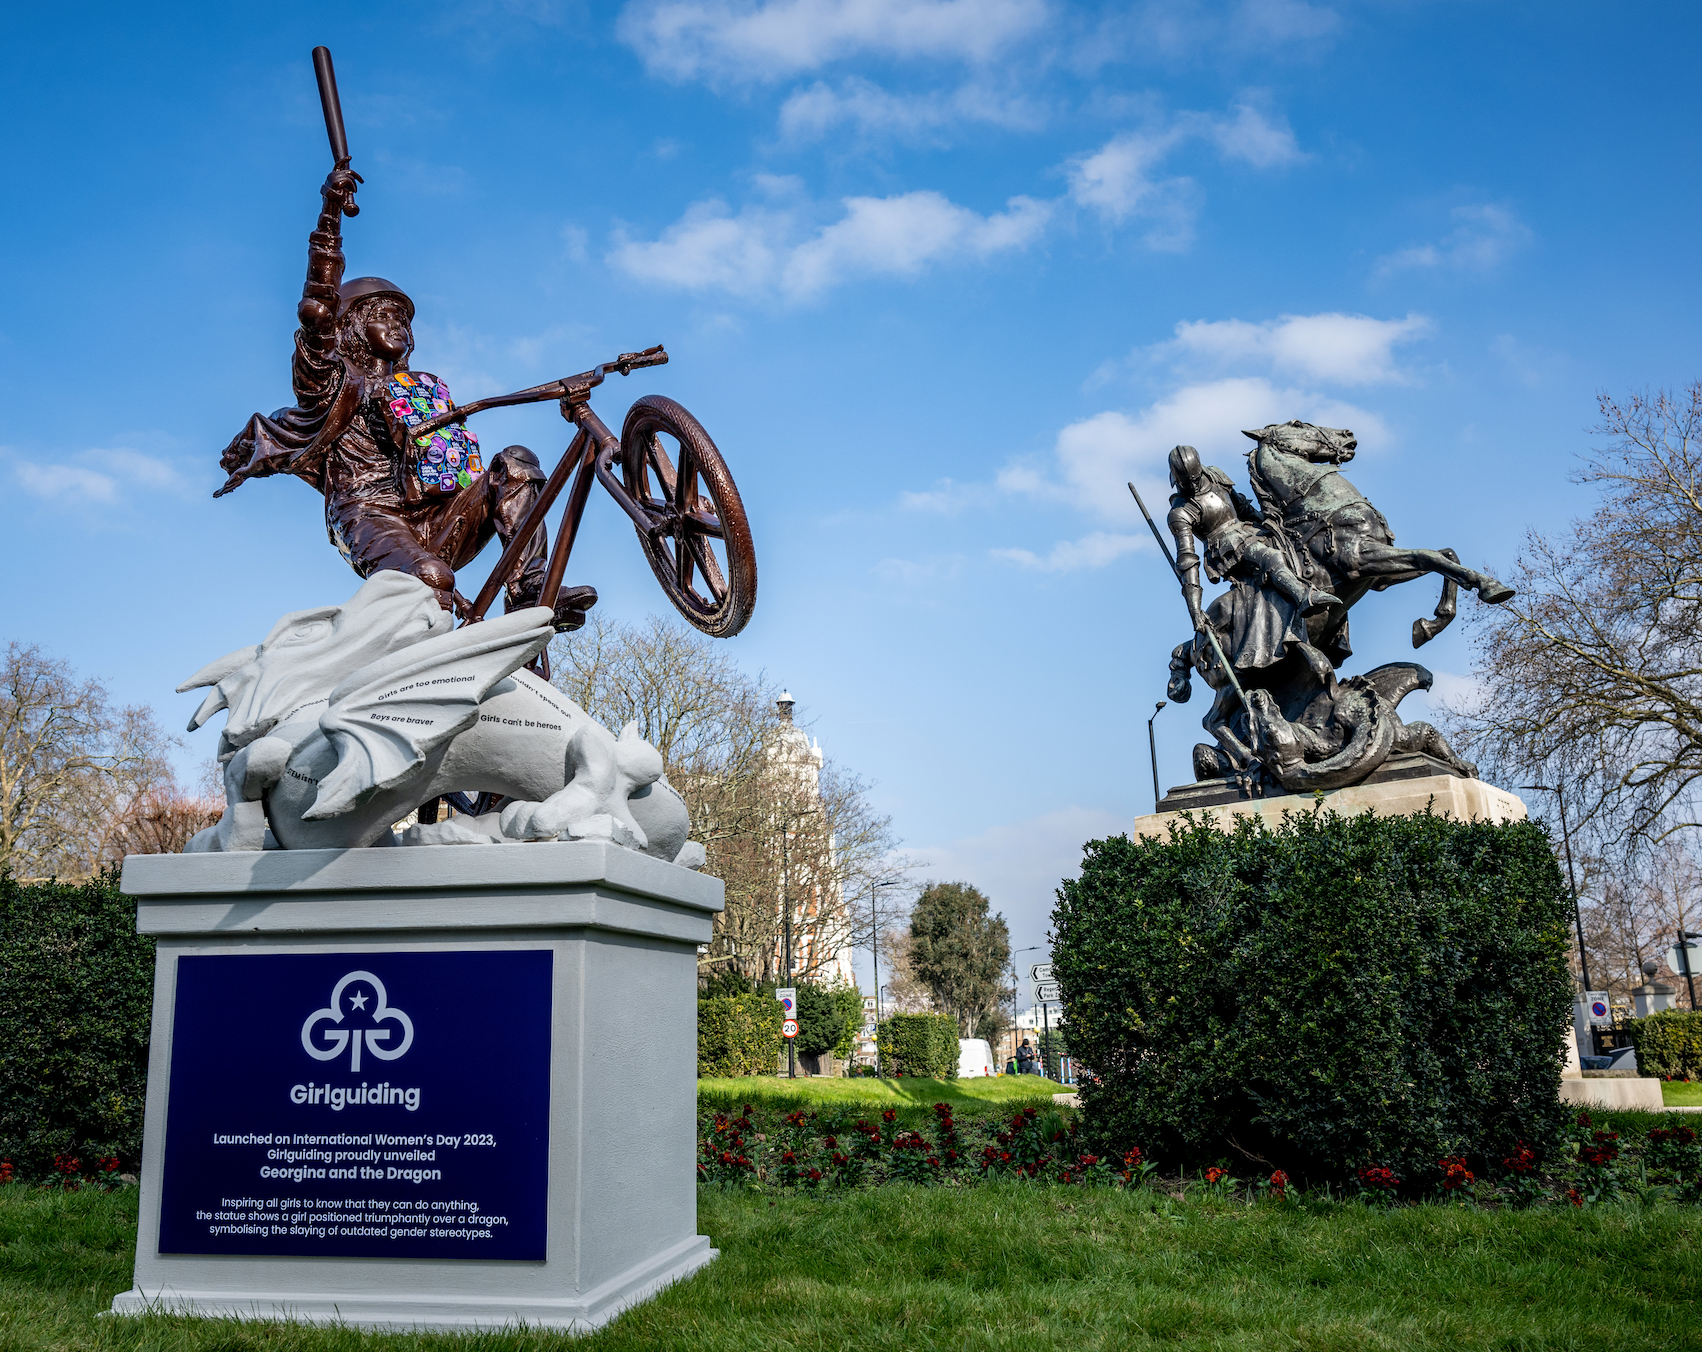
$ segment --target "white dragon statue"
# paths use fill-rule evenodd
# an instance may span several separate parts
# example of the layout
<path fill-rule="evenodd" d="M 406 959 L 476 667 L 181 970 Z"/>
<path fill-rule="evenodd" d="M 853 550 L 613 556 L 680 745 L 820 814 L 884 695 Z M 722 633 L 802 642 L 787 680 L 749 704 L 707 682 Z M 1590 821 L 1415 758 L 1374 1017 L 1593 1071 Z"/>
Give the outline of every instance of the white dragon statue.
<path fill-rule="evenodd" d="M 522 610 L 457 629 L 428 586 L 408 574 L 383 570 L 369 578 L 348 602 L 284 615 L 260 644 L 233 652 L 205 666 L 178 689 L 213 688 L 188 724 L 193 732 L 221 709 L 228 712 L 219 747 L 227 804 L 223 818 L 190 841 L 190 852 L 500 843 L 563 839 L 604 840 L 694 869 L 703 863 L 703 847 L 688 840 L 690 821 L 685 802 L 663 777 L 662 756 L 629 724 L 617 738 L 557 689 L 523 668 L 555 634 L 548 608 Z M 442 795 L 472 792 L 502 795 L 500 810 L 392 831 L 416 806 Z"/>

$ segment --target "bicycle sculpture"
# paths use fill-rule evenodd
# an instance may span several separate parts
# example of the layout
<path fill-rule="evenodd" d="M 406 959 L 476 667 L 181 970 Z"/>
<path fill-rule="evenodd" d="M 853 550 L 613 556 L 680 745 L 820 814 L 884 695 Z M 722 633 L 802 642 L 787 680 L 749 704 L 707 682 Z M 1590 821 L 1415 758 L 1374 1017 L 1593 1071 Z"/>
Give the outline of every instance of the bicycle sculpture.
<path fill-rule="evenodd" d="M 355 196 L 361 177 L 352 170 L 329 51 L 317 47 L 314 55 L 334 166 L 321 188 L 323 207 L 312 234 L 291 372 L 296 404 L 267 417 L 257 413 L 220 456 L 229 477 L 217 497 L 251 479 L 287 472 L 323 493 L 328 537 L 362 578 L 387 569 L 413 575 L 433 589 L 441 606 L 470 624 L 482 620 L 501 589 L 507 611 L 547 606 L 559 632 L 578 628 L 598 596 L 592 586 L 561 586 L 594 479 L 631 518 L 649 564 L 670 600 L 688 622 L 711 636 L 728 637 L 743 629 L 754 608 L 758 575 L 748 521 L 736 487 L 713 440 L 690 413 L 671 399 L 652 395 L 634 402 L 617 439 L 588 404 L 607 373 L 666 364 L 662 346 L 626 353 L 578 375 L 456 408 L 442 380 L 411 368 L 413 302 L 397 285 L 377 276 L 345 280 L 340 219 L 359 214 Z M 548 477 L 529 448 L 509 445 L 484 464 L 478 440 L 464 423 L 481 410 L 553 400 L 575 431 L 567 450 Z M 471 602 L 455 589 L 456 576 L 495 536 L 504 549 L 486 584 Z M 571 477 L 573 482 L 553 553 L 548 550 L 545 516 Z"/>
<path fill-rule="evenodd" d="M 1503 604 L 1515 593 L 1496 579 L 1463 566 L 1454 550 L 1398 549 L 1385 517 L 1338 472 L 1358 448 L 1353 432 L 1293 421 L 1243 433 L 1256 443 L 1248 464 L 1257 507 L 1216 466 L 1203 466 L 1194 447 L 1176 446 L 1168 458 L 1173 495 L 1167 519 L 1176 547 L 1175 557 L 1133 485 L 1129 486 L 1180 584 L 1196 635 L 1172 651 L 1168 694 L 1178 703 L 1191 697 L 1191 671 L 1198 670 L 1216 695 L 1202 725 L 1216 741 L 1193 748 L 1196 780 L 1225 780 L 1249 796 L 1275 786 L 1292 793 L 1361 784 L 1395 754 L 1422 754 L 1441 772 L 1476 778 L 1476 768 L 1455 754 L 1440 732 L 1426 722 L 1403 723 L 1395 708 L 1413 690 L 1431 688 L 1432 674 L 1417 662 L 1391 663 L 1360 676 L 1337 678 L 1337 669 L 1351 654 L 1347 612 L 1363 596 L 1435 572 L 1445 580 L 1434 617 L 1413 622 L 1413 646 L 1423 646 L 1452 620 L 1462 584 L 1487 604 Z M 1207 578 L 1230 583 L 1229 591 L 1203 606 L 1200 545 Z"/>
<path fill-rule="evenodd" d="M 316 47 L 314 57 L 333 161 L 310 244 L 291 374 L 296 403 L 267 417 L 256 413 L 222 453 L 223 496 L 251 478 L 293 474 L 323 494 L 327 534 L 365 584 L 348 603 L 285 615 L 261 644 L 219 658 L 179 688 L 214 687 L 189 727 L 230 709 L 219 749 L 228 805 L 224 820 L 195 839 L 192 851 L 597 838 L 695 867 L 684 803 L 663 778 L 661 757 L 629 727 L 617 738 L 549 685 L 548 641 L 583 625 L 596 588 L 563 583 L 593 482 L 600 483 L 632 521 L 648 563 L 676 610 L 698 630 L 722 638 L 742 631 L 754 608 L 758 573 L 748 521 L 736 487 L 715 444 L 690 412 L 662 395 L 637 399 L 616 438 L 588 402 L 607 374 L 666 364 L 662 346 L 626 353 L 575 376 L 457 407 L 441 379 L 412 367 L 414 302 L 383 277 L 344 278 L 341 218 L 357 216 L 356 189 L 329 51 Z M 484 409 L 555 400 L 574 435 L 548 476 L 529 448 L 509 445 L 487 461 L 466 420 Z M 494 569 L 471 601 L 456 588 L 456 577 L 495 537 L 503 547 Z M 545 518 L 565 488 L 568 498 L 551 550 Z M 418 804 L 419 823 L 398 840 L 389 828 Z M 463 815 L 437 822 L 443 799 Z M 485 620 L 500 590 L 506 615 Z"/>

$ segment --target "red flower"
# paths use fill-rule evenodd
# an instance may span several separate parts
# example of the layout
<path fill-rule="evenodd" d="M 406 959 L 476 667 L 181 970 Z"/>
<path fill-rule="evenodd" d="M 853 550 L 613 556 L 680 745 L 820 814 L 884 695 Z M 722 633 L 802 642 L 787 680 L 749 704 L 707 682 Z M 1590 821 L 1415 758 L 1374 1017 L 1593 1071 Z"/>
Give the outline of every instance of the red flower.
<path fill-rule="evenodd" d="M 1286 1172 L 1278 1169 L 1269 1178 L 1269 1188 L 1273 1196 L 1284 1197 L 1291 1180 Z"/>
<path fill-rule="evenodd" d="M 1439 1166 L 1443 1171 L 1442 1187 L 1451 1193 L 1467 1186 L 1475 1181 L 1475 1176 L 1467 1167 L 1464 1159 L 1457 1157 L 1446 1157 L 1439 1161 Z"/>
<path fill-rule="evenodd" d="M 1537 1156 L 1531 1148 L 1521 1141 L 1515 1154 L 1503 1161 L 1505 1167 L 1515 1174 L 1526 1175 L 1534 1171 L 1537 1163 Z"/>
<path fill-rule="evenodd" d="M 1225 1169 L 1213 1166 L 1209 1168 L 1205 1171 L 1205 1181 L 1210 1185 L 1215 1185 L 1226 1176 L 1228 1171 Z"/>
<path fill-rule="evenodd" d="M 1377 1190 L 1391 1195 L 1399 1185 L 1400 1181 L 1391 1168 L 1372 1166 L 1361 1169 L 1358 1174 L 1361 1185 L 1370 1190 Z"/>

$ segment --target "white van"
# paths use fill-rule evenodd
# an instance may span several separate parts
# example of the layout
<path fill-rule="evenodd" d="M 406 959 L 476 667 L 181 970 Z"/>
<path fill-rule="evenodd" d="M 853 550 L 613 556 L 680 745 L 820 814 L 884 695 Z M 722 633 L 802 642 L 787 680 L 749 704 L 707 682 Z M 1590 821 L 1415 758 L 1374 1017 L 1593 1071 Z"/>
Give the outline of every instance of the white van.
<path fill-rule="evenodd" d="M 988 1041 L 981 1039 L 959 1039 L 959 1054 L 958 1077 L 963 1078 L 992 1076 L 997 1073 Z"/>

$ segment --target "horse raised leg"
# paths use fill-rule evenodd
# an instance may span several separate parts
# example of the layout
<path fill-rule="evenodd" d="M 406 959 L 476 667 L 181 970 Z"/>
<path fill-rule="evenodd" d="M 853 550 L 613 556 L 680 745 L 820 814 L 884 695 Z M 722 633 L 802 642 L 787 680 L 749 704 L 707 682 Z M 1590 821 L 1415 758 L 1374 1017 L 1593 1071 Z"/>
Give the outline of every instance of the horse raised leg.
<path fill-rule="evenodd" d="M 1403 549 L 1371 539 L 1358 540 L 1352 561 L 1354 574 L 1373 579 L 1390 574 L 1411 573 L 1436 573 L 1459 586 L 1476 592 L 1480 600 L 1488 604 L 1501 604 L 1515 596 L 1514 590 L 1489 575 L 1477 572 L 1462 565 L 1454 550 Z"/>
<path fill-rule="evenodd" d="M 1448 576 L 1444 581 L 1441 595 L 1432 619 L 1418 619 L 1413 622 L 1412 633 L 1412 644 L 1415 649 L 1419 648 L 1442 632 L 1456 616 L 1458 583 Z M 1458 555 L 1451 549 L 1444 548 L 1438 552 L 1458 563 Z"/>

